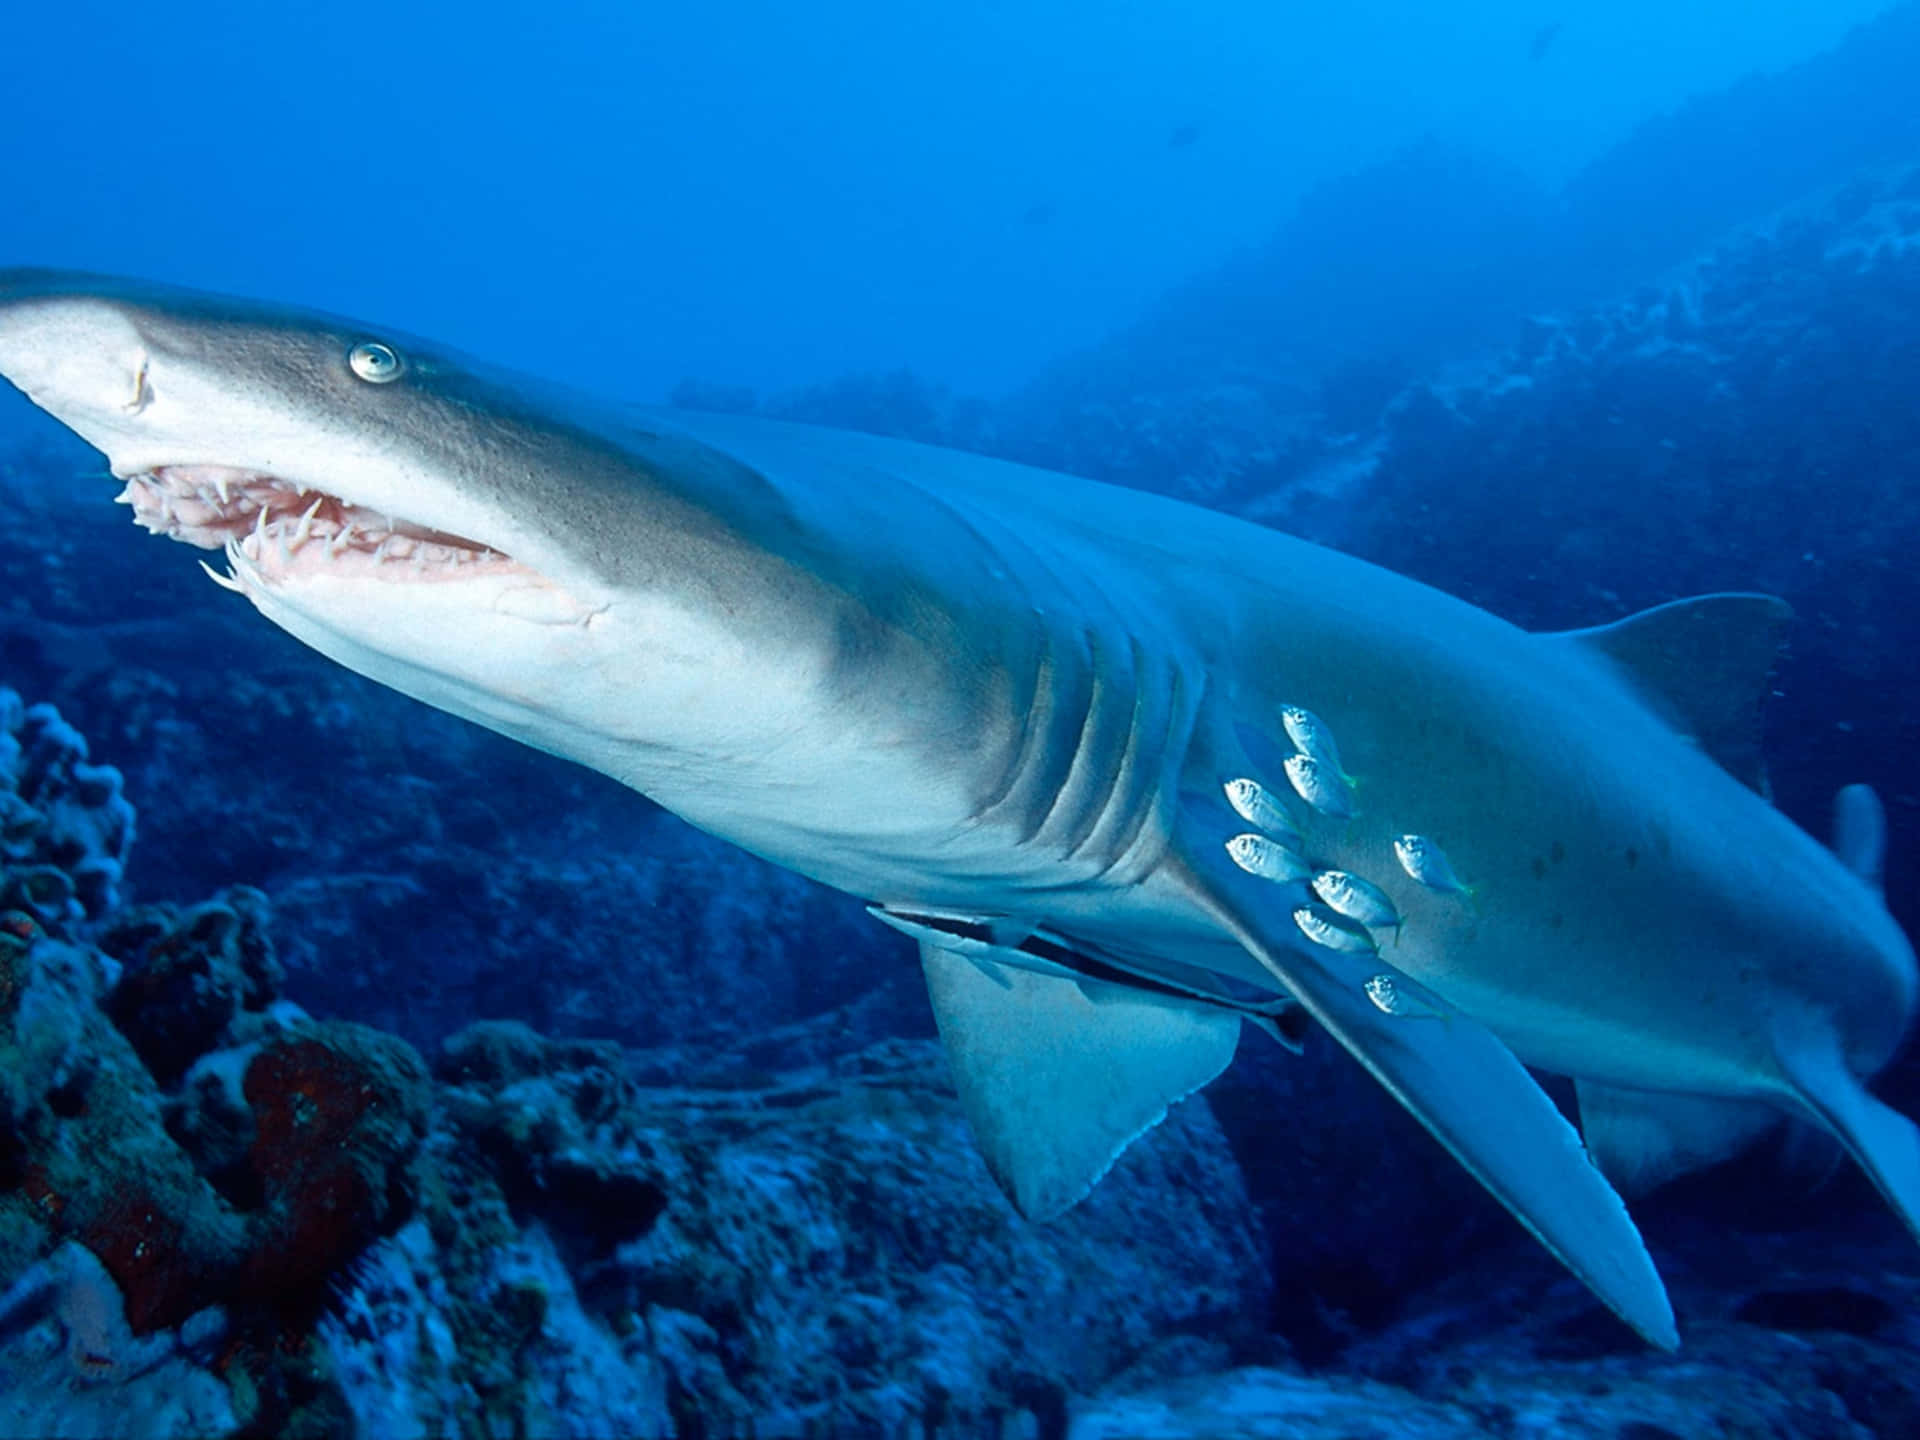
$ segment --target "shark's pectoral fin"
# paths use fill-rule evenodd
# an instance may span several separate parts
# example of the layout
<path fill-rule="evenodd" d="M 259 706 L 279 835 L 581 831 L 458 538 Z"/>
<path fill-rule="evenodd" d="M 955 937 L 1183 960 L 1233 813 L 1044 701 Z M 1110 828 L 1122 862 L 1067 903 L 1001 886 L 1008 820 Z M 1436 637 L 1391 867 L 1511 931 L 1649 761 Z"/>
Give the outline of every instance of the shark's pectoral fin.
<path fill-rule="evenodd" d="M 1297 948 L 1292 925 L 1267 924 L 1272 907 L 1257 878 L 1238 876 L 1227 863 L 1208 867 L 1216 917 L 1512 1214 L 1621 1318 L 1655 1346 L 1671 1350 L 1679 1344 L 1673 1314 L 1661 1279 L 1623 1203 L 1587 1155 L 1579 1136 L 1512 1053 L 1493 1034 L 1405 976 L 1391 975 L 1398 1003 L 1389 1011 L 1370 996 L 1369 984 L 1390 970 L 1378 956 L 1318 947 L 1309 955 Z"/>
<path fill-rule="evenodd" d="M 1768 794 L 1761 744 L 1761 707 L 1793 616 L 1785 601 L 1767 595 L 1730 593 L 1690 598 L 1655 607 L 1606 626 L 1540 637 L 1546 641 L 1575 644 L 1600 654 L 1626 674 L 1641 694 L 1679 730 L 1693 737 L 1722 767 L 1760 794 Z"/>
<path fill-rule="evenodd" d="M 1920 1130 L 1913 1121 L 1874 1097 L 1848 1068 L 1837 1043 L 1779 1047 L 1780 1061 L 1801 1102 L 1816 1120 L 1830 1130 L 1863 1169 L 1915 1238 L 1920 1240 Z"/>
<path fill-rule="evenodd" d="M 1046 975 L 923 939 L 921 953 L 934 1011 L 963 1108 L 990 1171 L 1021 1214 L 1037 1220 L 1057 1215 L 1082 1199 L 1130 1143 L 1165 1118 L 1168 1108 L 1217 1077 L 1235 1054 L 1241 1018 L 1229 1011 L 1139 993 L 1118 985 Z"/>
<path fill-rule="evenodd" d="M 1728 1159 L 1783 1122 L 1782 1111 L 1765 1102 L 1639 1091 L 1576 1079 L 1581 1127 L 1589 1151 L 1602 1172 L 1622 1195 L 1633 1199 L 1668 1181 Z"/>

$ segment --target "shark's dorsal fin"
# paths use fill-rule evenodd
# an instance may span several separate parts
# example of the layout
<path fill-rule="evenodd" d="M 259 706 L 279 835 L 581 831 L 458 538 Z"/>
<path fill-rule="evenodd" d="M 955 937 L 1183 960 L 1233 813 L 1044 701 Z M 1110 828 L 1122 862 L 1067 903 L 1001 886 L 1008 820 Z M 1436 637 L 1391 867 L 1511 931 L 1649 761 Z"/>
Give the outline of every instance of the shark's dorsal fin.
<path fill-rule="evenodd" d="M 1170 1106 L 1206 1085 L 1226 1068 L 1236 1049 L 1241 1018 L 1227 1011 L 1145 995 L 1114 985 L 1044 975 L 923 939 L 921 953 L 934 1011 L 961 1103 L 988 1169 L 1022 1215 L 1039 1220 L 1059 1214 L 1083 1198 L 1129 1144 L 1164 1118 Z"/>
<path fill-rule="evenodd" d="M 1628 677 L 1642 696 L 1682 732 L 1690 736 L 1727 771 L 1759 793 L 1768 794 L 1761 744 L 1761 707 L 1793 616 L 1784 600 L 1760 594 L 1726 593 L 1683 599 L 1647 610 L 1606 626 L 1561 633 L 1550 637 L 1601 654 Z"/>

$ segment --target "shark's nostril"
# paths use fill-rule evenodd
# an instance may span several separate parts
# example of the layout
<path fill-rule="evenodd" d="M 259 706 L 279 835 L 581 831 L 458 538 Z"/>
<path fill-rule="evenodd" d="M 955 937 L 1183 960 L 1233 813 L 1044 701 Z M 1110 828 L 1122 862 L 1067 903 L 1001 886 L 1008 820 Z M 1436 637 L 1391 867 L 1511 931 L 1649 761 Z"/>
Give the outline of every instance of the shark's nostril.
<path fill-rule="evenodd" d="M 144 411 L 154 398 L 150 380 L 150 358 L 143 355 L 133 378 L 132 395 L 123 408 L 130 414 L 138 414 Z"/>

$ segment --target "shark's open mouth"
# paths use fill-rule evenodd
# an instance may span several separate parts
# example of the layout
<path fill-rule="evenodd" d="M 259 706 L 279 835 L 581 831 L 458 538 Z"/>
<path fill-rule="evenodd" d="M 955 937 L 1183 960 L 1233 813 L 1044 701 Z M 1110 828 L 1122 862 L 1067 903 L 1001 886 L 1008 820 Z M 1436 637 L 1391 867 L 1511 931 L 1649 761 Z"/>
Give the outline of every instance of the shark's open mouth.
<path fill-rule="evenodd" d="M 354 505 L 322 491 L 304 489 L 270 474 L 210 465 L 167 465 L 129 478 L 119 500 L 132 506 L 135 521 L 148 530 L 206 549 L 224 549 L 238 573 L 268 584 L 317 575 L 411 583 L 514 573 L 532 576 L 531 570 L 485 544 Z"/>

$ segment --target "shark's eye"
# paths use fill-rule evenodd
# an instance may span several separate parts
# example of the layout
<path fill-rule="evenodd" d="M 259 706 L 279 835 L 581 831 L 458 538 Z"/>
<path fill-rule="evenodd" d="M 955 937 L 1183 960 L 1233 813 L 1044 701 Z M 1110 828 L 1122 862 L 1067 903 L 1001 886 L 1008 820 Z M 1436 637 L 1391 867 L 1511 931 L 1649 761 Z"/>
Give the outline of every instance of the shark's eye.
<path fill-rule="evenodd" d="M 403 369 L 403 364 L 397 352 L 387 345 L 377 342 L 363 342 L 354 346 L 348 356 L 349 365 L 358 377 L 370 383 L 383 384 L 399 378 Z"/>

